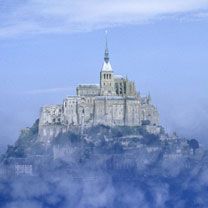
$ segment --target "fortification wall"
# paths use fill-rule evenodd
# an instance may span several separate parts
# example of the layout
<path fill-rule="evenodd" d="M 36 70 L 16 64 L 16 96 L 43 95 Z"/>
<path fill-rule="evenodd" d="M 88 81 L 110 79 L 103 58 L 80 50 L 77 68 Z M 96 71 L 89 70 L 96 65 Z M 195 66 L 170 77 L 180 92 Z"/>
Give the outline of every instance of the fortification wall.
<path fill-rule="evenodd" d="M 124 125 L 124 99 L 120 98 L 110 97 L 102 97 L 95 99 L 94 123 L 95 125 L 99 124 L 103 124 L 111 126 L 118 125 Z"/>
<path fill-rule="evenodd" d="M 150 104 L 143 104 L 142 106 L 141 104 L 142 116 L 142 120 L 145 121 L 150 121 L 150 124 L 153 125 L 158 125 L 158 127 L 160 123 L 159 114 L 159 113 L 154 105 Z"/>
<path fill-rule="evenodd" d="M 65 125 L 67 128 L 75 126 L 90 126 L 95 125 L 102 124 L 110 126 L 139 126 L 148 121 L 150 125 L 159 125 L 159 114 L 157 110 L 154 105 L 150 104 L 147 100 L 140 102 L 140 99 L 136 97 L 105 96 L 100 96 L 94 97 L 91 96 L 87 97 L 69 97 L 65 99 L 63 105 L 55 105 L 51 106 L 43 107 L 41 111 L 39 128 L 40 134 L 43 138 L 47 138 L 56 136 L 65 129 Z"/>
<path fill-rule="evenodd" d="M 79 123 L 77 113 L 77 108 L 78 98 L 76 97 L 69 97 L 65 99 L 64 102 L 63 118 L 64 118 L 63 120 L 65 125 L 78 125 Z"/>
<path fill-rule="evenodd" d="M 130 126 L 140 126 L 141 124 L 142 117 L 141 114 L 142 116 L 141 109 L 141 105 L 139 100 L 137 99 L 129 99 L 131 100 L 126 100 L 126 117 L 125 121 L 126 119 L 125 125 Z"/>
<path fill-rule="evenodd" d="M 41 108 L 40 117 L 40 125 L 39 123 L 40 127 L 42 125 L 49 124 L 47 125 L 52 124 L 59 124 L 63 122 L 63 105 L 49 105 L 51 106 L 46 106 Z"/>

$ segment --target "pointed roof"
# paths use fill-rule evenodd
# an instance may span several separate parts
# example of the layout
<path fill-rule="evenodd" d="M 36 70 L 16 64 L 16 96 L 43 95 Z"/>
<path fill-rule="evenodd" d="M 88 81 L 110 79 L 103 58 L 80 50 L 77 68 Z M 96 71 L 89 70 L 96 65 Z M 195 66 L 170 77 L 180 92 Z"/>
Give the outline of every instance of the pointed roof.
<path fill-rule="evenodd" d="M 108 43 L 107 34 L 107 30 L 106 33 L 106 46 L 104 56 L 104 63 L 102 69 L 102 71 L 113 71 L 109 60 L 110 60 L 109 56 Z"/>
<path fill-rule="evenodd" d="M 102 71 L 113 71 L 111 66 L 110 62 L 106 63 L 105 61 L 102 68 Z"/>

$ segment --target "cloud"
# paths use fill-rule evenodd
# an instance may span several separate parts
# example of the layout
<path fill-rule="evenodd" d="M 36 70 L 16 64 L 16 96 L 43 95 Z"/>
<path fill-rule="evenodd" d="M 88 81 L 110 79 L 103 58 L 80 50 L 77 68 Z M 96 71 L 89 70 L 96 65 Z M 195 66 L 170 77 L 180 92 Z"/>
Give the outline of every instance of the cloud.
<path fill-rule="evenodd" d="M 5 37 L 16 36 L 24 34 L 37 34 L 60 33 L 82 32 L 101 28 L 112 27 L 127 24 L 138 24 L 143 23 L 172 15 L 182 15 L 187 14 L 191 17 L 201 18 L 205 18 L 208 16 L 200 14 L 206 14 L 208 6 L 208 0 L 202 0 L 154 0 L 107 0 L 103 1 L 97 0 L 87 0 L 83 1 L 79 0 L 61 0 L 63 1 L 56 0 L 24 0 L 20 1 L 14 0 L 0 0 L 0 37 Z"/>

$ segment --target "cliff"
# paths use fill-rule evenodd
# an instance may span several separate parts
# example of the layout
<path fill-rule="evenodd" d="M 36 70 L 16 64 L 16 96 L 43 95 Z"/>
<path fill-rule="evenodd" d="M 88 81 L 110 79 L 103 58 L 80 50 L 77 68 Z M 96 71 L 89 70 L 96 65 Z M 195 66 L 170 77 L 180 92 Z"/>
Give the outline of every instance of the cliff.
<path fill-rule="evenodd" d="M 81 130 L 80 128 L 72 128 L 71 130 L 64 133 L 60 133 L 50 141 L 50 143 L 41 142 L 38 134 L 39 120 L 37 120 L 31 128 L 23 129 L 16 143 L 12 146 L 8 146 L 7 152 L 2 156 L 2 160 L 6 160 L 9 158 L 25 158 L 37 155 L 48 155 L 52 158 L 57 158 L 61 155 L 60 159 L 66 159 L 71 156 L 63 153 L 63 151 L 67 149 L 78 149 L 83 152 L 90 149 L 92 154 L 100 152 L 104 154 L 117 154 L 118 151 L 123 154 L 128 153 L 132 151 L 143 154 L 143 158 L 146 154 L 147 157 L 152 154 L 156 154 L 165 159 L 169 158 L 188 157 L 201 154 L 202 150 L 199 146 L 198 141 L 193 139 L 189 140 L 183 138 L 179 138 L 176 134 L 170 135 L 167 134 L 162 127 L 158 127 L 150 126 L 149 124 L 136 127 L 123 126 L 117 127 L 113 127 L 102 125 L 95 126 Z"/>

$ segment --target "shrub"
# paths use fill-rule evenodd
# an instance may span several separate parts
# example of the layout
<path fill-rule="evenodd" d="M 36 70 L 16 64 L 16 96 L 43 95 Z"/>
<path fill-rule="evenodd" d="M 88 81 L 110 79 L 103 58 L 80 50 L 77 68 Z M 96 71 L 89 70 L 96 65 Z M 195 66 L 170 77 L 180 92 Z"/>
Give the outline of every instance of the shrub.
<path fill-rule="evenodd" d="M 197 150 L 199 148 L 199 144 L 197 140 L 196 139 L 192 139 L 188 141 L 189 146 L 193 151 L 195 155 L 196 148 Z"/>

